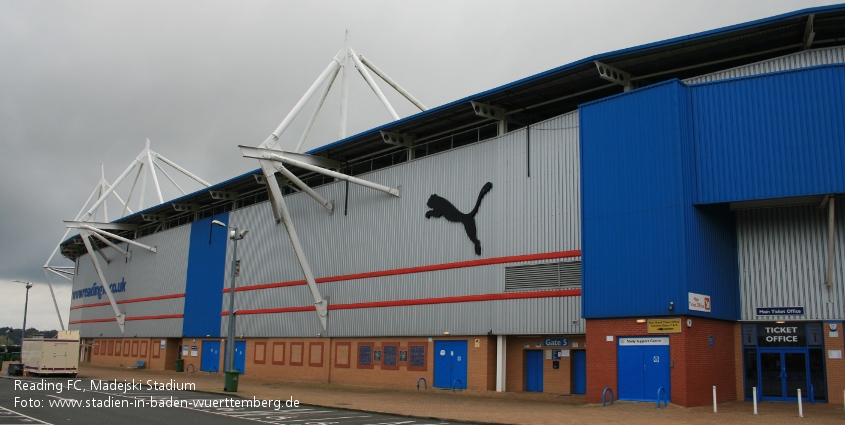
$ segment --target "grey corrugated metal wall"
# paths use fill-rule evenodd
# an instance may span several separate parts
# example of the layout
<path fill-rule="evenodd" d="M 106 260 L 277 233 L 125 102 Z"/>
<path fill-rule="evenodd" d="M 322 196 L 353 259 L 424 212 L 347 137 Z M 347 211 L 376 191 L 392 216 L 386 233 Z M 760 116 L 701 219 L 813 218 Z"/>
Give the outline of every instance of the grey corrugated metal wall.
<path fill-rule="evenodd" d="M 580 197 L 577 111 L 531 126 L 530 177 L 527 168 L 527 130 L 521 129 L 496 138 L 362 175 L 365 179 L 394 187 L 401 186 L 402 197 L 398 198 L 355 185 L 349 185 L 349 215 L 342 214 L 346 183 L 339 182 L 315 188 L 322 196 L 335 201 L 336 213 L 330 215 L 305 194 L 294 194 L 285 198 L 315 276 L 325 277 L 508 256 L 575 250 L 580 249 Z M 580 315 L 580 296 L 563 299 L 544 299 L 474 302 L 451 304 L 330 311 L 329 335 L 336 336 L 406 335 L 440 334 L 448 324 L 452 333 L 557 333 L 584 333 Z M 494 265 L 318 284 L 323 296 L 330 296 L 330 304 L 403 300 L 504 292 L 504 264 Z M 238 287 L 304 279 L 283 226 L 274 223 L 269 202 L 231 212 L 230 225 L 251 230 L 249 235 L 238 244 L 242 264 Z M 320 329 L 314 312 L 239 316 L 237 333 L 249 336 L 314 336 Z M 482 255 L 477 257 L 462 225 L 441 219 L 425 219 L 427 199 L 435 193 L 451 201 L 461 212 L 470 212 L 484 183 L 493 183 L 476 217 L 478 236 L 482 245 Z M 312 306 L 313 302 L 306 286 L 289 287 L 237 292 L 236 310 Z M 228 252 L 226 277 L 231 260 L 231 247 Z M 226 295 L 221 310 L 229 309 Z M 221 329 L 225 331 L 228 321 L 224 318 Z"/>
<path fill-rule="evenodd" d="M 126 291 L 114 294 L 116 301 L 185 293 L 187 262 L 191 226 L 186 225 L 140 238 L 137 242 L 157 247 L 157 254 L 130 245 L 131 257 L 129 261 L 111 248 L 104 248 L 104 252 L 113 260 L 108 265 L 101 256 L 97 258 L 109 284 L 126 280 Z M 125 335 L 143 337 L 149 336 L 172 337 L 181 336 L 182 318 L 126 322 Z M 119 308 L 128 317 L 183 314 L 184 298 L 168 299 L 135 303 L 119 304 Z M 69 329 L 80 329 L 82 337 L 121 337 L 119 326 L 114 322 L 93 323 L 71 324 Z M 100 281 L 88 254 L 79 257 L 77 274 L 74 279 L 73 290 L 91 287 L 93 283 Z M 105 306 L 75 309 L 70 312 L 70 322 L 114 317 L 112 306 Z M 101 298 L 91 297 L 72 299 L 71 306 L 107 302 L 108 298 L 104 294 Z"/>
<path fill-rule="evenodd" d="M 827 64 L 845 63 L 845 46 L 837 46 L 828 48 L 808 50 L 755 63 L 712 73 L 684 80 L 685 83 L 694 84 L 726 79 L 794 69 Z"/>
<path fill-rule="evenodd" d="M 827 266 L 828 208 L 820 209 L 817 205 L 737 211 L 737 236 L 739 248 L 740 292 L 742 304 L 742 320 L 845 320 L 845 272 L 842 267 L 845 262 L 845 211 L 841 202 L 837 202 L 835 238 L 834 284 L 830 292 L 825 283 Z M 802 316 L 756 316 L 756 308 L 767 307 L 789 307 L 803 306 L 806 313 Z"/>

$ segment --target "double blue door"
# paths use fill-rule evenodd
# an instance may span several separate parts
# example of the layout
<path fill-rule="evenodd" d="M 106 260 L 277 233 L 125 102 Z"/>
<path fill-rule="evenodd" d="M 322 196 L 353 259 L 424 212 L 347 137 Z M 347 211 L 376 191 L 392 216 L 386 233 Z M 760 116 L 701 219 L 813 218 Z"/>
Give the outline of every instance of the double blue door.
<path fill-rule="evenodd" d="M 529 350 L 525 352 L 525 390 L 531 392 L 543 392 L 543 350 Z"/>
<path fill-rule="evenodd" d="M 200 371 L 219 372 L 220 358 L 220 341 L 202 341 L 202 353 Z"/>
<path fill-rule="evenodd" d="M 618 348 L 618 370 L 619 400 L 644 401 L 670 400 L 670 363 L 668 337 L 664 341 L 660 338 L 620 338 L 620 344 Z M 640 345 L 650 341 L 661 341 L 660 345 Z M 626 340 L 641 340 L 632 343 L 636 345 L 621 345 Z M 657 395 L 661 388 L 665 389 L 665 394 Z"/>
<path fill-rule="evenodd" d="M 434 341 L 435 352 L 434 365 L 434 382 L 432 386 L 442 388 L 467 388 L 467 340 L 461 341 Z"/>

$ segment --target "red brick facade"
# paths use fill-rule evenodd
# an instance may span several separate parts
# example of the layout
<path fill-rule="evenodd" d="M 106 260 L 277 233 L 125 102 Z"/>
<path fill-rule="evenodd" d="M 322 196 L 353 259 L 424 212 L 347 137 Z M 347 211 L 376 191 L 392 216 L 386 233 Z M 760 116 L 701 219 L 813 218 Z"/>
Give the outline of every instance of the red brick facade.
<path fill-rule="evenodd" d="M 840 354 L 845 354 L 845 347 L 843 343 L 843 333 L 845 333 L 845 329 L 843 329 L 843 322 L 825 322 L 823 327 L 825 354 L 825 361 L 828 391 L 828 403 L 841 404 L 845 401 L 843 398 L 843 391 L 845 391 L 845 359 L 841 358 L 837 359 L 832 359 L 829 357 L 830 351 L 840 350 Z M 831 331 L 829 326 L 831 323 L 836 325 L 836 331 Z"/>
<path fill-rule="evenodd" d="M 669 337 L 671 367 L 670 372 L 671 402 L 685 407 L 712 404 L 712 387 L 717 386 L 717 400 L 721 402 L 737 400 L 735 342 L 735 323 L 694 317 L 690 317 L 693 326 L 683 325 L 680 333 L 662 334 Z M 591 403 L 602 403 L 602 391 L 609 387 L 618 398 L 617 340 L 619 336 L 657 336 L 647 333 L 647 323 L 637 323 L 635 318 L 587 320 L 587 401 Z M 714 343 L 712 348 L 709 343 L 711 335 Z M 683 324 L 688 317 L 682 317 Z"/>
<path fill-rule="evenodd" d="M 494 392 L 496 380 L 496 336 L 458 337 L 316 338 L 246 338 L 245 374 L 261 378 L 303 382 L 333 383 L 391 388 L 414 388 L 421 377 L 431 388 L 434 378 L 434 343 L 440 340 L 467 340 L 467 388 Z M 684 406 L 699 406 L 712 404 L 712 387 L 716 386 L 719 403 L 744 399 L 743 357 L 741 323 L 681 316 L 681 333 L 659 334 L 669 337 L 671 402 Z M 568 336 L 569 346 L 556 348 L 569 350 L 570 356 L 561 356 L 556 370 L 541 337 L 508 336 L 506 348 L 506 391 L 525 391 L 526 350 L 543 350 L 543 392 L 557 394 L 573 394 L 572 351 L 586 349 L 587 367 L 587 402 L 600 404 L 603 390 L 608 387 L 619 398 L 617 358 L 619 336 L 657 336 L 647 333 L 647 323 L 636 323 L 636 318 L 586 320 L 587 336 Z M 142 359 L 147 369 L 174 369 L 176 356 L 182 354 L 186 371 L 200 371 L 203 341 L 220 342 L 220 362 L 216 369 L 223 370 L 225 339 L 96 338 L 83 340 L 91 363 L 119 367 L 130 367 Z M 845 359 L 828 358 L 832 349 L 844 352 L 842 322 L 836 322 L 838 334 L 829 329 L 829 322 L 824 323 L 825 362 L 828 402 L 842 404 L 845 387 Z M 363 346 L 385 354 L 385 347 L 395 347 L 396 364 L 387 364 L 384 357 L 365 365 L 359 364 L 359 349 Z M 424 347 L 425 366 L 413 368 L 407 357 L 411 347 Z M 692 319 L 692 327 L 685 326 L 687 318 Z M 188 347 L 187 355 L 183 355 L 182 347 Z M 197 355 L 192 356 L 194 345 Z"/>

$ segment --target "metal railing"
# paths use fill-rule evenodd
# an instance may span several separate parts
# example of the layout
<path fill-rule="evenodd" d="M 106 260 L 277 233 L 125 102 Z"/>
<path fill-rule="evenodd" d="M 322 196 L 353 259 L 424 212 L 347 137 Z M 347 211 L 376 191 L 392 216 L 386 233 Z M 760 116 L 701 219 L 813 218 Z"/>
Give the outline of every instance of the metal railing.
<path fill-rule="evenodd" d="M 422 377 L 418 379 L 416 387 L 417 387 L 418 392 L 420 388 L 420 381 L 422 381 L 424 385 L 424 390 L 427 390 L 427 382 L 425 378 Z"/>

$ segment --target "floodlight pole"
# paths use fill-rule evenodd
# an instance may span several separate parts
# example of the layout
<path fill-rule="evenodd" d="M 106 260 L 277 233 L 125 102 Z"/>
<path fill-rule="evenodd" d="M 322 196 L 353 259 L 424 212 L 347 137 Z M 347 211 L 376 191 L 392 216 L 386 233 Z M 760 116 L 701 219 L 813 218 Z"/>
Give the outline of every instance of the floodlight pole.
<path fill-rule="evenodd" d="M 228 325 L 228 332 L 225 357 L 225 373 L 230 373 L 234 371 L 235 337 L 235 311 L 234 307 L 236 274 L 237 264 L 237 251 L 238 241 L 244 238 L 246 232 L 240 234 L 237 227 L 231 227 L 232 231 L 228 237 L 234 241 L 233 250 L 233 254 L 231 266 L 230 281 Z M 212 224 L 224 227 L 228 227 L 227 225 L 217 220 L 213 220 Z M 224 391 L 236 391 L 237 385 L 233 388 L 224 387 Z"/>
<path fill-rule="evenodd" d="M 23 345 L 23 340 L 25 337 L 26 325 L 26 321 L 28 306 L 28 295 L 29 289 L 33 286 L 32 283 L 18 280 L 13 280 L 13 282 L 24 283 L 26 284 L 26 290 L 25 307 L 23 320 L 23 324 L 21 340 L 21 345 Z"/>

